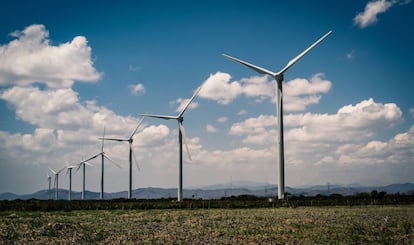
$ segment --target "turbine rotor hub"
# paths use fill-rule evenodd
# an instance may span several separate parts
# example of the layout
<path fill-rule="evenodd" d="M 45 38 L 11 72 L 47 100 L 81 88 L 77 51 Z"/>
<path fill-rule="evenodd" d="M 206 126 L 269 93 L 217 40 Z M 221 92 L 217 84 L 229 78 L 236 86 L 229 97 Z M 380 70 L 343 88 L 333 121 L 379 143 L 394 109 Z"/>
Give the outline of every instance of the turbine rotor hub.
<path fill-rule="evenodd" d="M 283 74 L 279 74 L 275 76 L 275 80 L 279 83 L 281 83 L 284 79 L 284 74 L 282 73 Z"/>

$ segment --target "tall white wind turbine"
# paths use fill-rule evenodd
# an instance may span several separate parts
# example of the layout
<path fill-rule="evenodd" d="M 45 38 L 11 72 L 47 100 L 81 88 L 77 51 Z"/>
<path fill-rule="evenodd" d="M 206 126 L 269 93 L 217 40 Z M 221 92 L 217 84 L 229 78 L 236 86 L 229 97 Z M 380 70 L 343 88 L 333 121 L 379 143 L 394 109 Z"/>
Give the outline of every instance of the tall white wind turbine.
<path fill-rule="evenodd" d="M 58 184 L 59 184 L 58 180 L 59 174 L 67 167 L 64 167 L 58 171 L 54 171 L 53 169 L 49 167 L 49 169 L 55 176 L 54 182 L 55 192 L 55 200 L 58 200 L 58 193 L 59 189 Z"/>
<path fill-rule="evenodd" d="M 142 122 L 144 118 L 143 116 L 133 131 L 131 135 L 127 138 L 100 138 L 103 140 L 115 141 L 122 142 L 128 142 L 129 144 L 129 184 L 128 195 L 128 199 L 131 199 L 132 197 L 132 159 L 134 155 L 134 158 L 137 169 L 139 169 L 139 168 L 136 156 L 133 150 L 132 143 L 133 145 L 133 138 L 138 129 Z"/>
<path fill-rule="evenodd" d="M 185 134 L 185 130 L 183 124 L 183 119 L 184 121 L 183 115 L 186 110 L 193 100 L 197 95 L 205 82 L 199 86 L 196 90 L 192 96 L 187 102 L 181 111 L 177 116 L 158 115 L 150 114 L 142 114 L 142 116 L 157 118 L 168 120 L 172 119 L 177 120 L 179 130 L 178 130 L 179 152 L 179 172 L 178 176 L 179 180 L 178 182 L 177 199 L 180 203 L 183 199 L 183 185 L 182 181 L 183 177 L 183 163 L 182 150 L 182 146 L 183 138 L 185 144 L 189 159 L 191 162 L 191 157 L 188 146 L 186 140 Z"/>
<path fill-rule="evenodd" d="M 297 56 L 288 62 L 287 65 L 277 72 L 274 72 L 239 59 L 230 56 L 225 54 L 223 56 L 235 62 L 239 63 L 252 69 L 259 73 L 268 75 L 274 78 L 276 82 L 276 96 L 278 125 L 278 133 L 279 133 L 277 141 L 278 157 L 278 199 L 284 199 L 285 191 L 284 168 L 284 154 L 283 113 L 283 100 L 282 85 L 284 78 L 284 73 L 306 54 L 328 36 L 333 32 L 329 31 L 319 39 Z"/>
<path fill-rule="evenodd" d="M 75 174 L 76 174 L 78 170 L 82 167 L 83 176 L 82 177 L 82 200 L 85 200 L 85 185 L 86 187 L 85 180 L 86 176 L 85 175 L 86 171 L 85 170 L 86 166 L 84 165 L 94 166 L 86 161 L 88 161 L 92 159 L 97 157 L 96 155 L 92 157 L 79 163 L 77 168 L 75 172 Z"/>

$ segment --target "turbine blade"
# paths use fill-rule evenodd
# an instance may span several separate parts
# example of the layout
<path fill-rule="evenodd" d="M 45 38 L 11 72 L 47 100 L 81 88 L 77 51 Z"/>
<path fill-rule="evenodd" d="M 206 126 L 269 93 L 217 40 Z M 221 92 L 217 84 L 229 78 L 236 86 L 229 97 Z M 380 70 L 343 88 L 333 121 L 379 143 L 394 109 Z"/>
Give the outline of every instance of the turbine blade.
<path fill-rule="evenodd" d="M 104 153 L 102 153 L 104 157 L 111 161 L 111 162 L 119 168 L 122 169 L 122 167 L 107 155 Z"/>
<path fill-rule="evenodd" d="M 128 138 L 131 139 L 133 137 L 143 121 L 145 117 L 143 116 L 136 127 L 133 131 L 130 137 Z"/>
<path fill-rule="evenodd" d="M 104 127 L 102 140 L 101 151 L 102 152 L 103 152 L 104 146 L 105 131 L 105 127 Z"/>
<path fill-rule="evenodd" d="M 113 138 L 97 138 L 103 140 L 116 141 L 120 142 L 124 141 L 128 141 L 128 139 Z"/>
<path fill-rule="evenodd" d="M 198 94 L 202 87 L 205 83 L 207 80 L 203 82 L 196 90 L 193 94 L 191 98 L 188 100 L 186 104 L 182 110 L 178 115 L 177 117 L 181 117 L 184 113 L 193 100 Z"/>
<path fill-rule="evenodd" d="M 52 168 L 48 167 L 50 171 L 54 174 L 57 174 Z"/>
<path fill-rule="evenodd" d="M 83 162 L 82 162 L 80 163 L 79 163 L 74 173 L 75 176 L 76 174 L 79 170 L 83 163 L 84 164 Z"/>
<path fill-rule="evenodd" d="M 177 119 L 177 117 L 175 116 L 162 115 L 152 114 L 140 114 L 141 116 L 148 117 L 159 118 L 167 120 L 173 119 Z"/>
<path fill-rule="evenodd" d="M 136 166 L 138 171 L 140 171 L 139 163 L 138 162 L 137 158 L 135 154 L 135 152 L 132 147 L 131 145 L 131 149 L 134 160 L 134 162 Z"/>
<path fill-rule="evenodd" d="M 331 31 L 329 31 L 319 39 L 310 46 L 297 56 L 288 62 L 286 66 L 281 70 L 277 73 L 277 75 L 282 74 L 286 71 L 292 66 L 300 59 L 312 49 L 321 42 L 329 35 L 333 32 Z"/>
<path fill-rule="evenodd" d="M 96 158 L 97 157 L 102 153 L 97 153 L 99 154 L 96 154 L 93 156 L 81 162 L 82 163 L 89 161 Z"/>
<path fill-rule="evenodd" d="M 60 174 L 61 172 L 67 168 L 66 166 L 64 167 L 58 171 L 57 172 L 56 174 Z"/>
<path fill-rule="evenodd" d="M 89 166 L 94 166 L 94 165 L 88 162 L 84 161 L 84 165 L 85 164 Z"/>
<path fill-rule="evenodd" d="M 55 176 L 53 185 L 54 187 L 55 188 L 56 188 L 57 180 L 56 176 Z"/>
<path fill-rule="evenodd" d="M 179 125 L 179 129 L 180 129 L 182 136 L 183 141 L 184 139 L 184 145 L 185 143 L 187 153 L 190 161 L 192 161 L 190 153 L 187 142 L 185 132 L 184 126 L 180 123 Z"/>
<path fill-rule="evenodd" d="M 264 68 L 251 64 L 247 62 L 231 56 L 225 54 L 221 54 L 228 59 L 241 64 L 250 68 L 254 70 L 259 73 L 269 75 L 273 77 L 277 74 L 273 72 Z"/>

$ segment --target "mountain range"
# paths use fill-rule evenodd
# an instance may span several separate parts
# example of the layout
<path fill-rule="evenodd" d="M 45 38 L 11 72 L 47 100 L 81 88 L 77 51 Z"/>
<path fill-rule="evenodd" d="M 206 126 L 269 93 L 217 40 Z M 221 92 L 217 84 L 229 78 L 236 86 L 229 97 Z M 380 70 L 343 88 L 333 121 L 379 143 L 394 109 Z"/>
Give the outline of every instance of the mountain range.
<path fill-rule="evenodd" d="M 277 186 L 265 183 L 247 182 L 241 181 L 236 182 L 199 187 L 192 187 L 183 191 L 184 198 L 218 199 L 224 197 L 244 195 L 252 195 L 261 197 L 266 196 L 277 196 Z M 401 184 L 394 184 L 383 186 L 365 186 L 354 184 L 345 186 L 341 185 L 319 185 L 303 187 L 286 187 L 286 192 L 295 195 L 311 196 L 322 195 L 329 195 L 335 193 L 345 196 L 360 193 L 369 193 L 374 190 L 381 191 L 388 193 L 414 194 L 414 183 L 403 183 Z M 176 188 L 167 188 L 147 187 L 133 190 L 132 196 L 135 198 L 144 199 L 177 198 L 177 192 Z M 24 200 L 31 199 L 47 200 L 49 194 L 47 189 L 28 194 L 19 195 L 12 193 L 0 193 L 0 200 L 10 200 L 20 199 Z M 127 198 L 127 191 L 120 191 L 122 192 L 105 193 L 105 199 Z M 100 192 L 85 191 L 86 199 L 99 199 Z M 59 189 L 59 199 L 68 199 L 68 189 Z M 77 191 L 72 191 L 72 199 L 77 200 L 81 199 L 81 192 Z M 53 200 L 55 193 L 52 188 L 50 195 Z"/>

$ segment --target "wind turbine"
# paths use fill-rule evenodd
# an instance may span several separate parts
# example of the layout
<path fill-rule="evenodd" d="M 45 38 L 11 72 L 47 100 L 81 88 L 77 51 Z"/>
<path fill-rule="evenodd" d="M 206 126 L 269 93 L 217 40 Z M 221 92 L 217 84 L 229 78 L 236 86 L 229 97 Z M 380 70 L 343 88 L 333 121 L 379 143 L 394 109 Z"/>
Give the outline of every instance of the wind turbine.
<path fill-rule="evenodd" d="M 179 129 L 178 131 L 179 153 L 179 174 L 178 176 L 179 180 L 178 182 L 177 199 L 180 203 L 181 202 L 183 198 L 182 179 L 183 171 L 183 167 L 182 146 L 183 138 L 185 144 L 189 159 L 191 162 L 191 157 L 187 143 L 185 135 L 185 130 L 183 124 L 183 119 L 184 121 L 183 115 L 186 110 L 193 100 L 197 95 L 205 82 L 199 86 L 196 90 L 192 96 L 187 102 L 181 111 L 177 116 L 158 115 L 150 114 L 142 114 L 142 116 L 158 118 L 168 120 L 172 119 L 177 120 Z"/>
<path fill-rule="evenodd" d="M 48 200 L 52 199 L 51 198 L 51 178 L 52 178 L 47 172 L 48 187 Z"/>
<path fill-rule="evenodd" d="M 86 160 L 79 163 L 77 168 L 75 172 L 75 175 L 81 166 L 82 168 L 83 176 L 82 193 L 82 200 L 85 200 L 85 165 L 94 166 L 86 161 L 88 161 L 92 159 L 97 157 L 98 156 L 94 156 Z"/>
<path fill-rule="evenodd" d="M 70 174 L 69 175 L 69 187 L 68 198 L 69 202 L 71 200 L 72 188 L 72 169 L 76 167 L 77 166 L 67 166 L 66 169 L 67 167 L 66 175 Z"/>
<path fill-rule="evenodd" d="M 104 198 L 104 159 L 106 158 L 119 168 L 121 168 L 121 166 L 120 166 L 105 153 L 103 149 L 105 149 L 104 148 L 105 129 L 105 127 L 104 126 L 103 137 L 99 139 L 102 139 L 101 152 L 93 156 L 86 161 L 94 159 L 99 156 L 101 156 L 101 185 L 100 200 L 103 200 Z"/>
<path fill-rule="evenodd" d="M 58 171 L 54 171 L 53 169 L 49 167 L 49 169 L 55 176 L 54 182 L 55 190 L 55 200 L 58 200 L 58 190 L 59 192 L 58 184 L 58 180 L 59 174 L 67 167 L 64 167 Z"/>
<path fill-rule="evenodd" d="M 131 199 L 132 197 L 132 156 L 134 156 L 134 158 L 137 169 L 139 169 L 138 163 L 134 151 L 133 153 L 133 148 L 132 146 L 133 142 L 133 138 L 135 134 L 142 122 L 144 118 L 143 116 L 133 131 L 131 135 L 127 138 L 101 138 L 102 140 L 106 140 L 122 142 L 128 142 L 129 144 L 129 184 L 128 195 L 128 199 Z"/>
<path fill-rule="evenodd" d="M 278 186 L 278 199 L 284 199 L 285 190 L 284 171 L 284 154 L 283 113 L 283 102 L 282 85 L 284 78 L 284 73 L 306 54 L 328 36 L 333 32 L 329 31 L 319 39 L 297 56 L 288 62 L 287 65 L 277 72 L 274 72 L 258 66 L 254 65 L 242 60 L 230 56 L 225 54 L 223 56 L 235 62 L 239 63 L 252 69 L 259 73 L 268 75 L 274 78 L 276 82 L 276 92 L 278 127 L 278 131 L 279 135 L 277 143 L 278 147 Z"/>

